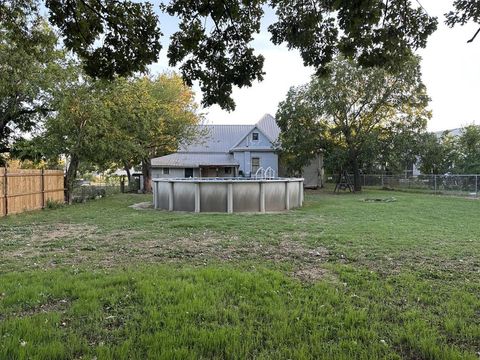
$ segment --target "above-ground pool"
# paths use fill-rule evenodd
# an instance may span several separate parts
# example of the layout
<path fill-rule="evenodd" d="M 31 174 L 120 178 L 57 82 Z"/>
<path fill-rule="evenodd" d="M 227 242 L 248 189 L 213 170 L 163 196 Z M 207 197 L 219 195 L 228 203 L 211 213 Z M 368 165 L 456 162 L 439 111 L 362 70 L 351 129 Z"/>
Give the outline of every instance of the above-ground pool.
<path fill-rule="evenodd" d="M 266 212 L 287 210 L 303 206 L 303 178 L 278 178 L 266 179 L 244 178 L 184 178 L 162 179 L 153 179 L 154 208 L 173 211 L 208 212 Z"/>

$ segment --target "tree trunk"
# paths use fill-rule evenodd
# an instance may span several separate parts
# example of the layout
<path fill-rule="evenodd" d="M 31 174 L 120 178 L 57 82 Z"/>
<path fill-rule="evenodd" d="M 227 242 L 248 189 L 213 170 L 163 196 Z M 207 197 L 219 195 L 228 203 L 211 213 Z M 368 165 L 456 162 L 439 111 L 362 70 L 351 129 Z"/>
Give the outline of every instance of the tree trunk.
<path fill-rule="evenodd" d="M 142 162 L 142 166 L 143 184 L 144 184 L 143 188 L 143 192 L 146 193 L 151 193 L 152 191 L 151 181 L 152 179 L 151 168 L 151 164 L 150 159 L 143 159 Z"/>
<path fill-rule="evenodd" d="M 361 181 L 358 157 L 356 154 L 352 154 L 351 157 L 351 161 L 353 168 L 354 182 L 353 186 L 355 192 L 359 192 L 362 191 Z"/>
<path fill-rule="evenodd" d="M 72 155 L 70 161 L 67 171 L 66 178 L 67 194 L 67 198 L 68 204 L 72 204 L 73 200 L 73 191 L 75 179 L 76 177 L 79 164 L 79 159 L 77 155 Z"/>
<path fill-rule="evenodd" d="M 129 164 L 126 162 L 124 162 L 124 168 L 126 172 L 128 181 L 129 185 L 131 181 L 131 174 Z"/>

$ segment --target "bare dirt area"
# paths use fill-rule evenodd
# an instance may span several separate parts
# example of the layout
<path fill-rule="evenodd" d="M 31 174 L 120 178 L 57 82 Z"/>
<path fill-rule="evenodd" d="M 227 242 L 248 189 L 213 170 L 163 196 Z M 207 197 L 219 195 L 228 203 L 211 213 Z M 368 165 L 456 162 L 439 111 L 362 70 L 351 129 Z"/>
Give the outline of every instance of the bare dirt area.
<path fill-rule="evenodd" d="M 124 230 L 106 231 L 96 226 L 85 224 L 56 223 L 47 225 L 35 224 L 28 226 L 3 228 L 1 238 L 0 271 L 15 268 L 37 268 L 46 269 L 62 266 L 76 267 L 81 266 L 107 268 L 132 265 L 138 262 L 144 263 L 163 262 L 178 262 L 185 261 L 200 265 L 214 261 L 227 262 L 262 259 L 275 263 L 288 263 L 293 265 L 292 275 L 304 281 L 315 281 L 324 277 L 326 271 L 322 266 L 331 254 L 324 248 L 309 248 L 300 239 L 308 234 L 297 233 L 293 238 L 290 234 L 265 242 L 260 239 L 253 238 L 246 241 L 234 235 L 229 236 L 211 231 L 205 231 L 184 236 L 174 237 L 170 236 L 160 237 L 159 234 L 126 229 Z"/>

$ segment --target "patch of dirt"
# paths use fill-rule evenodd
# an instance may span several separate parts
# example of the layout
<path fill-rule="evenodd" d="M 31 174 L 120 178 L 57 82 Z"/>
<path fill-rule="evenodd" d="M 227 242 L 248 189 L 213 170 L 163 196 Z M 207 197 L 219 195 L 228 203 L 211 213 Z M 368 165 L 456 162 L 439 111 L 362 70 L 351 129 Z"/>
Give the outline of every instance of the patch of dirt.
<path fill-rule="evenodd" d="M 293 276 L 303 281 L 310 282 L 315 282 L 324 279 L 328 274 L 326 270 L 318 266 L 310 266 L 308 267 L 300 268 L 292 273 Z"/>
<path fill-rule="evenodd" d="M 98 265 L 98 258 L 105 258 L 107 265 L 119 250 L 119 248 L 139 235 L 138 231 L 127 230 L 111 232 L 106 232 L 96 226 L 85 224 L 70 224 L 59 223 L 46 225 L 33 224 L 29 226 L 16 227 L 10 227 L 7 232 L 3 232 L 1 236 L 5 240 L 0 242 L 0 271 L 5 268 L 10 269 L 12 265 L 24 268 L 41 268 L 45 269 L 65 265 L 75 266 L 81 264 Z"/>
<path fill-rule="evenodd" d="M 187 261 L 190 263 L 202 265 L 212 261 L 229 261 L 257 260 L 292 264 L 294 268 L 294 276 L 304 281 L 315 281 L 321 278 L 325 271 L 321 266 L 331 255 L 328 250 L 322 247 L 314 248 L 309 247 L 301 241 L 309 235 L 303 232 L 292 232 L 279 235 L 278 238 L 262 239 L 253 238 L 246 240 L 236 235 L 207 231 L 175 237 L 169 234 L 161 238 L 147 230 L 130 229 L 110 231 L 86 224 L 59 224 L 49 225 L 32 225 L 26 233 L 25 226 L 19 231 L 12 230 L 11 234 L 6 236 L 13 245 L 4 247 L 0 242 L 0 271 L 14 267 L 46 269 L 61 266 L 69 266 L 74 268 L 81 265 L 92 267 L 109 268 L 140 263 L 169 262 Z"/>
<path fill-rule="evenodd" d="M 177 261 L 187 259 L 191 262 L 206 263 L 213 260 L 226 261 L 253 260 L 261 259 L 280 263 L 285 262 L 293 263 L 294 269 L 293 276 L 305 281 L 316 281 L 322 278 L 326 272 L 321 265 L 326 262 L 331 253 L 324 247 L 310 248 L 299 241 L 290 240 L 286 238 L 278 243 L 262 243 L 254 239 L 250 241 L 242 241 L 236 235 L 226 239 L 213 232 L 205 232 L 199 236 L 188 238 L 180 238 L 169 241 L 157 240 L 150 240 L 143 243 L 145 249 L 144 260 L 149 261 L 153 255 L 156 259 L 163 259 L 169 261 Z"/>
<path fill-rule="evenodd" d="M 138 203 L 128 206 L 131 208 L 135 210 L 152 210 L 153 208 L 153 203 L 151 202 L 140 202 L 142 203 Z"/>
<path fill-rule="evenodd" d="M 6 315 L 0 315 L 0 320 L 9 317 L 14 317 L 19 318 L 28 317 L 43 313 L 56 312 L 62 312 L 62 313 L 66 311 L 70 305 L 69 301 L 66 299 L 57 299 L 55 300 L 51 300 L 44 304 L 17 312 L 13 312 L 12 314 Z"/>

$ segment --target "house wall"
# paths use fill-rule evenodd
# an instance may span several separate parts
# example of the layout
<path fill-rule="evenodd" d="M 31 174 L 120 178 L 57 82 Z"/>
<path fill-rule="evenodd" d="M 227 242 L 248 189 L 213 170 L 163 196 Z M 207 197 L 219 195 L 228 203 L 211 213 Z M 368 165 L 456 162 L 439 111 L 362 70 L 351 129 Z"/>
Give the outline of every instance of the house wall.
<path fill-rule="evenodd" d="M 253 152 L 253 150 L 250 154 L 252 158 L 256 157 L 260 158 L 260 166 L 266 169 L 270 167 L 275 171 L 275 175 L 278 176 L 278 155 L 272 151 L 273 152 Z M 251 170 L 251 167 L 248 169 Z"/>
<path fill-rule="evenodd" d="M 185 168 L 169 168 L 169 174 L 163 174 L 163 168 L 152 168 L 152 178 L 184 178 L 185 176 Z M 198 168 L 194 168 L 194 177 L 198 177 L 200 176 Z"/>
<path fill-rule="evenodd" d="M 251 159 L 255 157 L 260 158 L 260 166 L 264 168 L 272 167 L 272 168 L 278 176 L 278 156 L 273 150 L 273 145 L 267 137 L 258 129 L 254 128 L 240 141 L 233 151 L 235 160 L 236 160 L 240 163 L 239 170 L 243 172 L 245 176 L 252 176 L 251 171 Z M 272 151 L 254 151 L 257 149 L 265 149 L 270 147 Z M 258 133 L 258 140 L 253 140 L 253 133 Z"/>
<path fill-rule="evenodd" d="M 242 171 L 245 175 L 245 152 L 241 151 L 233 152 L 234 158 L 239 164 L 239 171 Z"/>
<path fill-rule="evenodd" d="M 255 157 L 260 158 L 260 166 L 265 169 L 271 166 L 277 176 L 278 176 L 278 155 L 272 151 L 235 151 L 234 154 L 234 158 L 240 163 L 239 170 L 243 172 L 245 176 L 253 175 L 255 174 L 250 174 L 251 170 L 251 159 Z"/>

